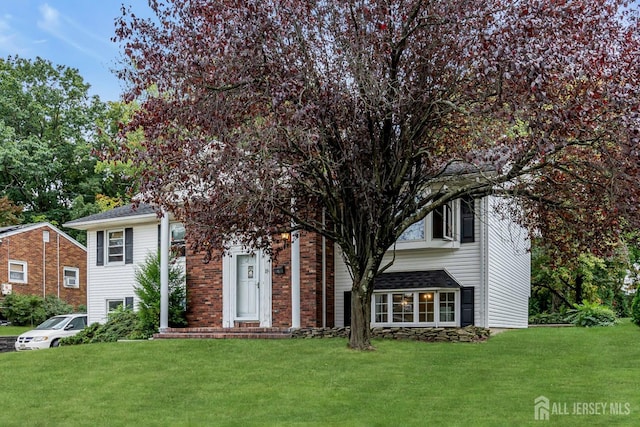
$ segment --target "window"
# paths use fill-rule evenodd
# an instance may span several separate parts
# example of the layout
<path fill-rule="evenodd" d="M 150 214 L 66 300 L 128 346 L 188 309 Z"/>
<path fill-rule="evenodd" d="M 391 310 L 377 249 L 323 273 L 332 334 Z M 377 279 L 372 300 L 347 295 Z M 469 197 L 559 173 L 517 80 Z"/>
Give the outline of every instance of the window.
<path fill-rule="evenodd" d="M 435 209 L 432 213 L 432 224 L 433 230 L 432 237 L 436 239 L 453 240 L 453 217 L 451 205 L 445 204 Z"/>
<path fill-rule="evenodd" d="M 375 317 L 375 322 L 382 323 L 388 323 L 388 294 L 374 294 L 375 302 L 375 307 L 374 309 L 376 314 Z"/>
<path fill-rule="evenodd" d="M 413 293 L 393 293 L 392 296 L 393 322 L 397 322 L 404 323 L 413 322 L 413 306 L 414 308 L 413 299 Z"/>
<path fill-rule="evenodd" d="M 69 324 L 64 328 L 67 330 L 80 330 L 86 328 L 87 318 L 86 316 L 79 316 L 81 317 L 77 317 L 69 322 Z"/>
<path fill-rule="evenodd" d="M 74 267 L 64 267 L 63 270 L 64 283 L 63 286 L 69 288 L 79 288 L 79 269 Z"/>
<path fill-rule="evenodd" d="M 184 225 L 181 223 L 172 223 L 170 226 L 171 249 L 176 256 L 181 257 L 185 257 L 185 235 L 186 233 Z"/>
<path fill-rule="evenodd" d="M 133 310 L 133 297 L 124 297 L 126 298 L 121 298 L 107 299 L 106 301 L 107 309 L 107 313 L 111 313 L 115 311 L 120 307 L 122 307 L 128 310 Z"/>
<path fill-rule="evenodd" d="M 459 320 L 456 311 L 458 292 L 447 290 L 417 290 L 419 291 L 405 292 L 394 291 L 388 292 L 375 292 L 373 297 L 372 324 L 395 324 L 409 326 L 458 326 Z"/>
<path fill-rule="evenodd" d="M 455 322 L 455 292 L 441 292 L 439 296 L 439 302 L 440 306 L 439 308 L 440 322 Z"/>
<path fill-rule="evenodd" d="M 124 230 L 119 230 L 117 231 L 109 231 L 107 241 L 107 250 L 108 258 L 107 256 L 108 263 L 116 263 L 124 261 Z"/>
<path fill-rule="evenodd" d="M 107 302 L 107 313 L 111 313 L 115 311 L 120 307 L 124 307 L 124 299 L 108 299 Z"/>
<path fill-rule="evenodd" d="M 96 265 L 103 266 L 107 264 L 133 264 L 133 228 L 125 228 L 124 230 L 96 231 Z M 106 255 L 106 264 L 105 262 L 105 253 Z"/>
<path fill-rule="evenodd" d="M 421 220 L 413 224 L 406 229 L 401 235 L 397 241 L 403 242 L 410 241 L 420 241 L 425 240 L 425 221 Z"/>
<path fill-rule="evenodd" d="M 9 260 L 9 282 L 27 283 L 27 263 L 22 261 L 17 261 Z"/>
<path fill-rule="evenodd" d="M 419 295 L 419 322 L 425 323 L 430 322 L 428 323 L 434 322 L 434 316 L 435 292 L 420 292 Z"/>

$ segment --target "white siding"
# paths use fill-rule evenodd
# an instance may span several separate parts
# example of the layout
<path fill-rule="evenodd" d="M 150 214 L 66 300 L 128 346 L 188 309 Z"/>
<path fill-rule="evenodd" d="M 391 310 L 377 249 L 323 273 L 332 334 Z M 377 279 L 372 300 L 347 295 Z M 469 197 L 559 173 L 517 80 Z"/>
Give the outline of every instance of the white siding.
<path fill-rule="evenodd" d="M 494 208 L 498 202 L 496 198 L 490 198 L 488 210 L 489 220 L 487 230 L 487 253 L 488 257 L 487 270 L 488 292 L 488 327 L 526 328 L 528 323 L 528 301 L 530 294 L 530 262 L 529 243 L 526 231 L 509 220 L 503 219 L 495 213 Z"/>
<path fill-rule="evenodd" d="M 106 224 L 104 228 L 87 230 L 88 249 L 88 272 L 87 299 L 88 319 L 89 323 L 99 322 L 104 323 L 107 319 L 107 313 L 106 300 L 111 299 L 123 299 L 127 297 L 134 297 L 134 308 L 137 308 L 138 300 L 135 294 L 135 269 L 144 262 L 148 253 L 155 253 L 158 249 L 158 235 L 157 222 L 146 224 L 137 224 L 132 226 L 133 230 L 133 264 L 126 264 L 108 265 L 105 258 L 105 266 L 96 266 L 96 232 L 100 230 L 123 229 L 124 227 L 109 228 Z"/>
<path fill-rule="evenodd" d="M 474 305 L 474 324 L 484 327 L 481 302 L 485 297 L 481 287 L 480 244 L 480 225 L 483 221 L 476 214 L 475 227 L 475 242 L 459 244 L 459 248 L 444 249 L 440 248 L 434 248 L 403 250 L 397 250 L 394 263 L 386 272 L 420 271 L 444 269 L 463 286 L 475 286 Z M 336 326 L 344 326 L 344 292 L 351 290 L 352 282 L 338 246 L 335 247 L 335 316 Z M 388 251 L 382 265 L 386 264 L 391 259 L 392 253 Z M 479 203 L 477 203 L 476 212 L 479 212 Z"/>

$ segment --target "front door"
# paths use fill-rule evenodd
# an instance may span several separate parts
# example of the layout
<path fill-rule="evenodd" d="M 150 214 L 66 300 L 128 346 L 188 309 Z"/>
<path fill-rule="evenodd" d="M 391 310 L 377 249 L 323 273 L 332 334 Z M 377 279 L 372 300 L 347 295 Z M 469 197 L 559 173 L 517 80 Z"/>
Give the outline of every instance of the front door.
<path fill-rule="evenodd" d="M 259 282 L 257 261 L 257 257 L 252 254 L 237 255 L 236 290 L 236 318 L 251 320 L 259 320 Z"/>

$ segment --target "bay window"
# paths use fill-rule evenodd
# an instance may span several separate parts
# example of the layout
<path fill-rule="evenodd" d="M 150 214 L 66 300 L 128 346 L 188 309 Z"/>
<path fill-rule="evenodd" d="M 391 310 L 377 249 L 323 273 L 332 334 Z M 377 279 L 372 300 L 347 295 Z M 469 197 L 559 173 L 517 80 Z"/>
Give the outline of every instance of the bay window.
<path fill-rule="evenodd" d="M 459 291 L 448 290 L 430 290 L 374 292 L 372 303 L 372 325 L 419 326 L 431 327 L 446 326 L 457 326 L 460 322 L 457 307 L 459 303 Z"/>

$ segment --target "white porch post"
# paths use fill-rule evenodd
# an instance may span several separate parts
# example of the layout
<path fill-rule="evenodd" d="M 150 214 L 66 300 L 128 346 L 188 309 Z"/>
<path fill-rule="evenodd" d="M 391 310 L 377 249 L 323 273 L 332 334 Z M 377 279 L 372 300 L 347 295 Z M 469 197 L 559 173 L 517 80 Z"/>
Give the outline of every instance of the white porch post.
<path fill-rule="evenodd" d="M 291 298 L 292 328 L 300 328 L 300 246 L 299 233 L 297 231 L 291 234 Z"/>
<path fill-rule="evenodd" d="M 160 328 L 160 332 L 164 332 L 168 327 L 169 295 L 169 253 L 170 249 L 169 240 L 169 213 L 164 210 L 161 220 L 160 235 Z"/>

